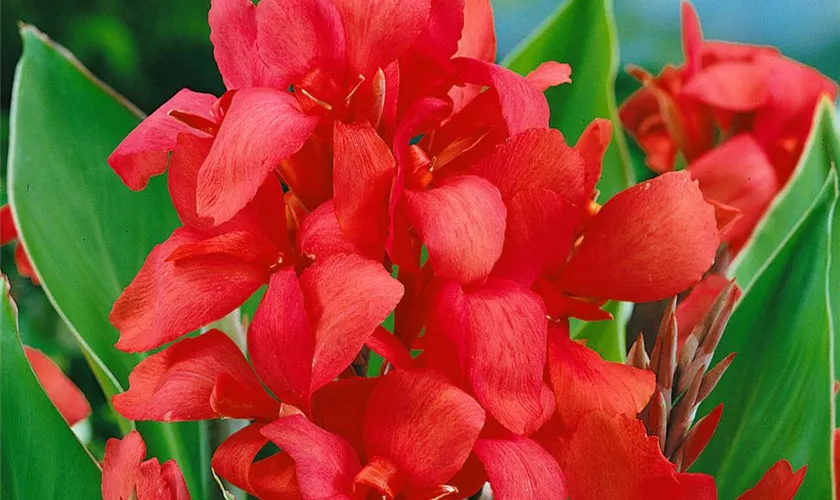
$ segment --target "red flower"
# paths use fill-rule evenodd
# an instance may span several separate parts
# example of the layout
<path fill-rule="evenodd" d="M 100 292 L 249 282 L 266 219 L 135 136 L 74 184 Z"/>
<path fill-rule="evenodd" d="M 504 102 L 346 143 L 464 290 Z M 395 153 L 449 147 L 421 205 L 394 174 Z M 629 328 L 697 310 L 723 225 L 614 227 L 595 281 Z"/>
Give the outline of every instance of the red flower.
<path fill-rule="evenodd" d="M 102 475 L 102 500 L 127 500 L 136 498 L 138 500 L 189 500 L 190 496 L 182 474 L 176 462 L 171 460 L 161 464 L 154 458 L 143 461 L 146 454 L 145 442 L 137 431 L 131 431 L 123 440 L 111 439 L 106 443 Z"/>
<path fill-rule="evenodd" d="M 622 105 L 620 113 L 621 120 L 646 153 L 648 167 L 659 173 L 673 170 L 678 153 L 688 162 L 687 167 L 708 199 L 741 212 L 742 218 L 724 232 L 724 238 L 735 253 L 743 246 L 765 209 L 790 176 L 804 146 L 818 101 L 823 95 L 833 100 L 837 97 L 837 85 L 814 70 L 783 57 L 775 49 L 748 45 L 703 40 L 697 16 L 690 3 L 683 3 L 683 48 L 686 62 L 679 68 L 666 67 L 656 78 L 635 67 L 631 72 L 645 85 Z M 717 145 L 716 136 L 724 138 Z"/>
<path fill-rule="evenodd" d="M 780 460 L 769 469 L 758 483 L 752 488 L 739 496 L 737 500 L 790 500 L 794 498 L 805 476 L 807 467 L 805 465 L 797 471 L 793 472 L 791 465 L 787 460 Z"/>

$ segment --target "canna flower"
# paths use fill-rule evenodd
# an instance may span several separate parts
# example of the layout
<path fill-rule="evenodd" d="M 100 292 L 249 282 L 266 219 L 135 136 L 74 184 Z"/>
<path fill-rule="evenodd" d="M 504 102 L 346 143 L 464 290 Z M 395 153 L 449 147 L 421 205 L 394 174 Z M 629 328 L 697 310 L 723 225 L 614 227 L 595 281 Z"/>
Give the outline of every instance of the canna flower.
<path fill-rule="evenodd" d="M 172 459 L 161 465 L 156 458 L 143 460 L 146 454 L 145 442 L 137 431 L 131 431 L 126 437 L 120 440 L 112 438 L 106 443 L 102 475 L 102 500 L 191 500 L 182 474 L 176 462 Z"/>
<path fill-rule="evenodd" d="M 247 418 L 253 422 L 227 439 L 215 452 L 212 465 L 218 474 L 237 486 L 263 499 L 295 494 L 308 498 L 349 498 L 370 491 L 392 498 L 443 498 L 460 492 L 469 494 L 479 489 L 488 474 L 497 491 L 510 491 L 510 499 L 527 484 L 527 478 L 539 478 L 546 492 L 563 490 L 562 473 L 553 458 L 534 441 L 485 427 L 485 412 L 475 400 L 431 370 L 418 370 L 394 356 L 389 356 L 398 370 L 376 379 L 350 378 L 331 382 L 316 391 L 308 408 L 298 408 L 275 400 L 261 387 L 260 380 L 273 389 L 271 381 L 285 375 L 279 365 L 266 365 L 265 361 L 255 357 L 253 371 L 236 345 L 223 332 L 213 330 L 198 337 L 185 339 L 141 362 L 130 376 L 130 391 L 114 397 L 114 404 L 119 412 L 130 419 L 176 421 L 222 418 Z M 270 439 L 284 451 L 255 462 L 256 456 Z M 523 472 L 521 481 L 506 472 L 512 470 Z"/>
<path fill-rule="evenodd" d="M 647 165 L 658 174 L 674 170 L 678 154 L 682 157 L 707 198 L 727 209 L 739 212 L 742 216 L 724 232 L 724 240 L 735 253 L 742 247 L 769 203 L 790 177 L 802 151 L 810 129 L 814 111 L 820 98 L 825 96 L 833 100 L 837 97 L 837 85 L 817 71 L 785 58 L 773 48 L 704 40 L 696 13 L 689 3 L 683 3 L 683 47 L 685 62 L 679 67 L 668 66 L 655 77 L 638 68 L 631 69 L 631 73 L 645 85 L 621 106 L 620 119 L 647 154 Z"/>

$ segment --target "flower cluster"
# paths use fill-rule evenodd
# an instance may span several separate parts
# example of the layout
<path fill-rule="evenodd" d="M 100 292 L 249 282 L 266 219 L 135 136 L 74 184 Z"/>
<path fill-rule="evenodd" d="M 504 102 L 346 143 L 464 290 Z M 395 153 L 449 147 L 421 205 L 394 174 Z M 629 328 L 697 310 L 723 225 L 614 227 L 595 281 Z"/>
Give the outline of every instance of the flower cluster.
<path fill-rule="evenodd" d="M 688 172 L 670 172 L 621 192 L 601 206 L 596 200 L 602 157 L 612 135 L 610 121 L 595 119 L 573 147 L 549 127 L 545 88 L 570 82 L 570 67 L 551 61 L 524 77 L 496 65 L 492 14 L 488 1 L 306 0 L 213 0 L 209 18 L 216 60 L 228 91 L 219 97 L 183 89 L 140 124 L 110 155 L 109 164 L 131 189 L 142 189 L 150 177 L 168 171 L 169 192 L 182 224 L 154 250 L 113 307 L 111 320 L 121 334 L 117 347 L 128 352 L 148 351 L 179 340 L 141 362 L 130 376 L 130 390 L 113 398 L 116 409 L 130 420 L 182 421 L 230 418 L 250 421 L 215 450 L 212 467 L 221 478 L 260 498 L 466 498 L 489 481 L 497 498 L 708 498 L 716 495 L 711 476 L 678 472 L 637 417 L 657 387 L 653 372 L 603 360 L 593 351 L 570 338 L 568 318 L 609 319 L 601 307 L 609 300 L 641 302 L 668 298 L 696 284 L 712 264 L 720 242 L 714 208 Z M 182 336 L 222 319 L 265 285 L 265 293 L 240 345 L 218 328 L 179 341 Z M 371 350 L 386 360 L 378 376 L 365 376 Z M 170 498 L 184 497 L 170 481 Z M 266 457 L 268 442 L 280 449 Z"/>
<path fill-rule="evenodd" d="M 657 173 L 673 171 L 679 154 L 707 198 L 716 205 L 723 223 L 728 226 L 721 236 L 734 254 L 741 249 L 769 204 L 791 176 L 803 149 L 810 130 L 816 105 L 822 97 L 837 99 L 838 85 L 813 69 L 786 58 L 773 48 L 704 40 L 696 13 L 689 3 L 682 6 L 684 64 L 679 67 L 668 66 L 656 77 L 639 68 L 629 70 L 644 86 L 624 103 L 620 112 L 621 120 L 645 152 L 647 165 Z"/>

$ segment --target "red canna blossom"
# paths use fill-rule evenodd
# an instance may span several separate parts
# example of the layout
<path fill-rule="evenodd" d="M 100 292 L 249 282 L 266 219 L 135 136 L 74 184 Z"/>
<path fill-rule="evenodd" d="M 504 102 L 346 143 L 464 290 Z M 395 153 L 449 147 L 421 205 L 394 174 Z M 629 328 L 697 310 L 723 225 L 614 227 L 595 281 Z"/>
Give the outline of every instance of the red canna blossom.
<path fill-rule="evenodd" d="M 39 350 L 24 346 L 24 351 L 32 369 L 50 400 L 56 407 L 59 412 L 71 427 L 91 414 L 91 407 L 83 393 L 61 370 L 49 357 Z"/>
<path fill-rule="evenodd" d="M 18 233 L 13 218 L 11 207 L 9 204 L 0 206 L 0 245 L 6 245 L 18 239 Z M 22 243 L 18 242 L 14 254 L 15 265 L 18 271 L 21 275 L 30 279 L 35 285 L 39 285 L 40 282 Z"/>
<path fill-rule="evenodd" d="M 655 77 L 638 68 L 631 69 L 631 73 L 645 85 L 621 106 L 620 118 L 647 155 L 647 165 L 658 174 L 674 170 L 678 155 L 684 159 L 693 178 L 697 180 L 706 197 L 718 204 L 740 212 L 741 216 L 724 234 L 724 240 L 735 253 L 743 246 L 769 203 L 790 177 L 802 151 L 810 129 L 816 105 L 823 96 L 833 100 L 837 98 L 837 85 L 813 69 L 785 58 L 773 48 L 704 40 L 696 13 L 687 1 L 682 7 L 684 64 L 679 67 L 668 66 Z"/>
<path fill-rule="evenodd" d="M 102 475 L 102 500 L 191 500 L 182 474 L 176 462 L 172 460 L 160 464 L 155 457 L 144 461 L 146 453 L 145 443 L 137 431 L 132 431 L 122 440 L 112 438 L 106 443 Z"/>

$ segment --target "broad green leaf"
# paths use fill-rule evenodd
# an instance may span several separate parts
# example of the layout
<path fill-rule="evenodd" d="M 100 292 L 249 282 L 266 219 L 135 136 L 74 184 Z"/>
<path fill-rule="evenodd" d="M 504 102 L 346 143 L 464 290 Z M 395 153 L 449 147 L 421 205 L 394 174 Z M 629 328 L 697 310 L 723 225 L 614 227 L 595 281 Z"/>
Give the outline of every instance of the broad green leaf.
<path fill-rule="evenodd" d="M 601 201 L 634 184 L 634 177 L 617 117 L 614 88 L 619 58 L 616 30 L 611 0 L 568 0 L 510 54 L 501 63 L 521 74 L 527 74 L 543 62 L 553 60 L 568 63 L 572 68 L 572 82 L 549 89 L 546 94 L 551 110 L 550 126 L 561 130 L 569 143 L 574 143 L 592 119 L 598 117 L 612 120 L 614 127 L 613 140 L 605 155 L 602 176 L 597 186 L 601 193 Z"/>
<path fill-rule="evenodd" d="M 19 233 L 50 300 L 82 346 L 85 355 L 108 397 L 126 389 L 129 371 L 144 356 L 124 353 L 113 347 L 119 335 L 107 320 L 112 304 L 139 269 L 151 249 L 166 238 L 178 222 L 162 177 L 154 178 L 143 192 L 133 192 L 126 188 L 105 162 L 108 154 L 141 119 L 138 111 L 91 75 L 67 51 L 30 26 L 22 29 L 24 52 L 16 71 L 12 100 L 8 184 Z M 139 421 L 135 426 L 144 435 L 150 454 L 162 460 L 177 459 L 194 497 L 203 498 L 210 484 L 209 463 L 199 424 L 165 424 Z"/>
<path fill-rule="evenodd" d="M 586 345 L 597 352 L 607 361 L 624 362 L 626 355 L 626 326 L 634 308 L 631 303 L 621 302 L 610 302 L 603 308 L 612 314 L 614 318 L 608 321 L 588 322 L 573 320 L 571 327 L 571 336 L 575 339 L 587 339 Z"/>
<path fill-rule="evenodd" d="M 22 348 L 17 321 L 17 309 L 9 294 L 9 283 L 5 276 L 0 275 L 0 384 L 0 485 L 1 497 L 8 500 L 48 499 L 67 498 L 84 500 L 100 498 L 101 473 L 97 463 L 80 442 L 47 396 L 32 370 Z"/>
<path fill-rule="evenodd" d="M 738 353 L 732 365 L 698 413 L 704 414 L 720 403 L 724 404 L 723 417 L 713 439 L 694 469 L 715 475 L 721 498 L 733 498 L 756 483 L 767 469 L 780 459 L 787 459 L 797 468 L 807 464 L 808 468 L 799 498 L 832 498 L 832 436 L 835 423 L 835 402 L 832 394 L 838 305 L 836 290 L 840 290 L 840 278 L 836 259 L 840 252 L 836 230 L 840 225 L 837 153 L 832 151 L 834 142 L 831 107 L 822 105 L 806 152 L 792 181 L 759 228 L 756 241 L 764 241 L 768 248 L 751 248 L 750 259 L 764 258 L 758 263 L 742 259 L 734 273 L 744 291 L 718 347 L 715 362 L 731 352 Z M 789 225 L 791 213 L 779 213 L 780 205 L 799 210 L 797 220 Z M 814 192 L 812 183 L 821 178 L 821 187 Z"/>

